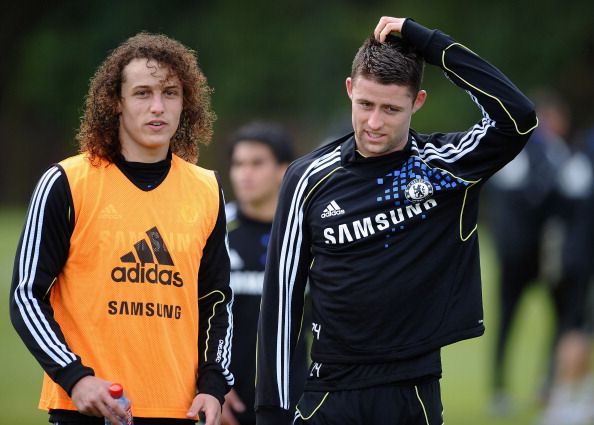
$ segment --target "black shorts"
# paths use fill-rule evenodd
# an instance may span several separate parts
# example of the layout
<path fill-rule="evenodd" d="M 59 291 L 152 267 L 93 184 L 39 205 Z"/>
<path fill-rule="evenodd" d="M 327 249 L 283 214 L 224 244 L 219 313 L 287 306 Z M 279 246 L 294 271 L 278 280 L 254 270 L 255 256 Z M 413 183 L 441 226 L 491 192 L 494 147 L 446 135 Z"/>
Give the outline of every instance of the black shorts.
<path fill-rule="evenodd" d="M 179 424 L 181 425 L 196 424 L 196 421 L 190 420 L 171 420 L 149 419 L 134 419 L 134 425 L 175 425 Z M 88 417 L 84 419 L 70 421 L 54 420 L 50 420 L 49 422 L 55 425 L 104 425 L 105 421 L 104 417 Z"/>
<path fill-rule="evenodd" d="M 399 425 L 443 425 L 442 409 L 439 380 L 433 380 L 422 384 L 412 385 L 388 385 L 355 390 L 350 390 L 327 392 L 306 391 L 298 402 L 294 424 L 305 425 Z"/>
<path fill-rule="evenodd" d="M 55 425 L 104 425 L 104 417 L 99 417 L 89 416 L 83 415 L 75 411 L 59 410 L 51 410 L 50 415 L 49 422 Z M 149 418 L 134 418 L 134 425 L 195 425 L 196 421 L 189 419 L 171 419 Z"/>

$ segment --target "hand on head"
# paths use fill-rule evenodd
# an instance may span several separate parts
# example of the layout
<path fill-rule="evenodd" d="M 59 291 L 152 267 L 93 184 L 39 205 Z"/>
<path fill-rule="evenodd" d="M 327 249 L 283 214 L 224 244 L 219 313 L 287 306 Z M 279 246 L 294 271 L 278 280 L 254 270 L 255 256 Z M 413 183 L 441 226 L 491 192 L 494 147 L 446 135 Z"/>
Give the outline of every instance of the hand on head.
<path fill-rule="evenodd" d="M 406 19 L 407 18 L 399 18 L 383 16 L 380 19 L 374 31 L 374 35 L 377 40 L 383 43 L 386 39 L 387 35 L 393 32 L 400 34 L 402 30 L 402 27 Z"/>

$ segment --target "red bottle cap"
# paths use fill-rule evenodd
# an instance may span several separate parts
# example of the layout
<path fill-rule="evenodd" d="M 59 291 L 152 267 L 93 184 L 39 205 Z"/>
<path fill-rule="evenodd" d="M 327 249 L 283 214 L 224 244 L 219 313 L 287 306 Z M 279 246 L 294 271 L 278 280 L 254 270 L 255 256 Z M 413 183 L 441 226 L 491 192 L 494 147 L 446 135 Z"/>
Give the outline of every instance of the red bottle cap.
<path fill-rule="evenodd" d="M 122 396 L 123 392 L 123 388 L 120 384 L 116 383 L 115 383 L 111 385 L 110 384 L 109 391 L 110 395 L 114 398 L 119 398 Z"/>

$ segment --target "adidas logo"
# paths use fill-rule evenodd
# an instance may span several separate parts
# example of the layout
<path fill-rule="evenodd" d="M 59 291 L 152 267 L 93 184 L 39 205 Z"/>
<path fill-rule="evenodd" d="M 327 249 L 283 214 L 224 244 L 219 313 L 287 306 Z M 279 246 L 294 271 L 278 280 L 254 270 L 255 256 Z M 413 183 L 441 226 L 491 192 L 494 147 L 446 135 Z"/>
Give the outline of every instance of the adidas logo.
<path fill-rule="evenodd" d="M 183 280 L 180 273 L 160 266 L 175 266 L 163 239 L 157 228 L 155 226 L 146 232 L 148 239 L 148 244 L 146 239 L 142 239 L 134 244 L 134 250 L 127 253 L 119 258 L 123 263 L 136 264 L 133 266 L 117 266 L 112 269 L 111 274 L 111 278 L 115 282 L 149 283 L 154 284 L 159 283 L 163 285 L 172 285 L 178 287 L 183 287 Z"/>
<path fill-rule="evenodd" d="M 321 215 L 321 218 L 327 218 L 332 216 L 336 216 L 345 214 L 345 210 L 340 208 L 340 206 L 333 199 L 327 206 L 324 210 Z"/>
<path fill-rule="evenodd" d="M 113 204 L 109 204 L 100 211 L 98 217 L 100 219 L 120 219 L 123 217 L 118 212 L 114 206 Z"/>

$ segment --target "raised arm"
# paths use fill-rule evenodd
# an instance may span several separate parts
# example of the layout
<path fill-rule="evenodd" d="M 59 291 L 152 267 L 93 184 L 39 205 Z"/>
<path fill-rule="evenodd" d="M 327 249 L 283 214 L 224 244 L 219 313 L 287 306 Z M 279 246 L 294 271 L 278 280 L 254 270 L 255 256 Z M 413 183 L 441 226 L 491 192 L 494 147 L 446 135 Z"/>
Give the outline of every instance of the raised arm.
<path fill-rule="evenodd" d="M 467 92 L 482 113 L 482 119 L 467 131 L 443 135 L 424 141 L 418 141 L 418 145 L 413 147 L 425 161 L 442 161 L 445 167 L 455 172 L 458 176 L 473 179 L 488 177 L 512 159 L 522 149 L 530 134 L 537 127 L 537 120 L 533 104 L 501 71 L 466 47 L 438 30 L 430 30 L 411 19 L 382 17 L 376 27 L 374 34 L 382 42 L 390 32 L 398 33 L 420 51 L 427 63 L 441 68 L 449 80 Z"/>

